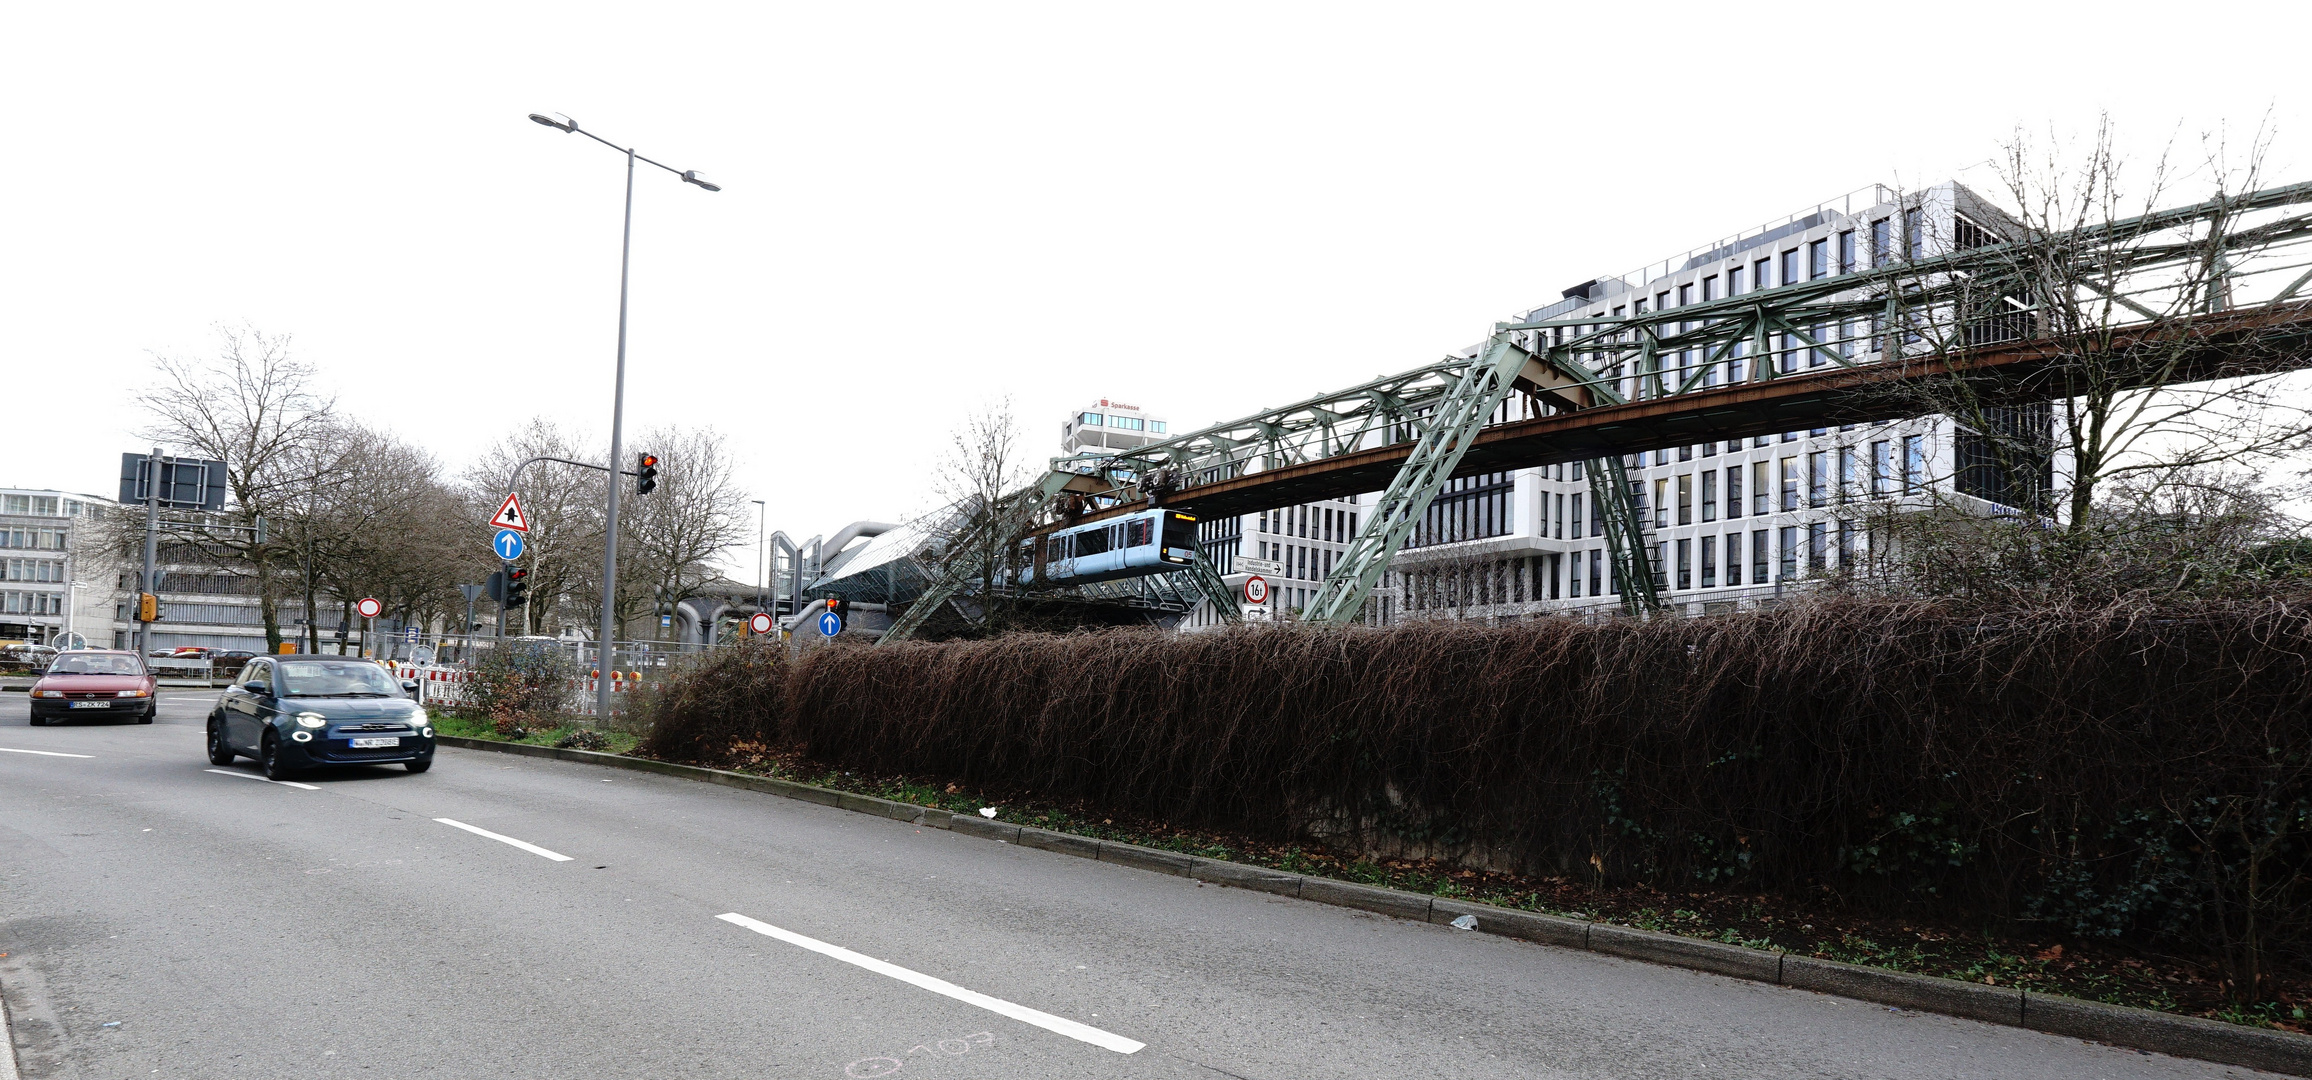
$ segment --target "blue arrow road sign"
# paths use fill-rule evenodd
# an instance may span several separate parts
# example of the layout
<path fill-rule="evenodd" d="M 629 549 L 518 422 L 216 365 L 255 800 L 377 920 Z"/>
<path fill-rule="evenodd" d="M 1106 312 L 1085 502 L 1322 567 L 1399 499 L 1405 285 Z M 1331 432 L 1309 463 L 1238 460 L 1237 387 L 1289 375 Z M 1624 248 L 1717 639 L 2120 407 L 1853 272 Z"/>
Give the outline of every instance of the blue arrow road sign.
<path fill-rule="evenodd" d="M 818 627 L 823 636 L 830 637 L 837 636 L 841 629 L 841 619 L 832 612 L 823 612 L 818 620 Z"/>
<path fill-rule="evenodd" d="M 501 560 L 510 561 L 518 559 L 525 549 L 525 542 L 521 533 L 511 529 L 501 529 L 495 535 L 492 542 L 493 549 Z"/>

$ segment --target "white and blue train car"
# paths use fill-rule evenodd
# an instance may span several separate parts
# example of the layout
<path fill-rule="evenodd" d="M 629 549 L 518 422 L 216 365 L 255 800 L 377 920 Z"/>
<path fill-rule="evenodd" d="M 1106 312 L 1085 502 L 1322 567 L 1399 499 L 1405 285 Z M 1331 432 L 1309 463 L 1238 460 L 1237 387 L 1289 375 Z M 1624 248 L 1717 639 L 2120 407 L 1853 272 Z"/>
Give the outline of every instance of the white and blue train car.
<path fill-rule="evenodd" d="M 1051 585 L 1084 584 L 1176 570 L 1191 564 L 1197 554 L 1196 517 L 1173 510 L 1154 509 L 1061 530 L 1023 540 L 1023 576 L 1030 583 Z"/>

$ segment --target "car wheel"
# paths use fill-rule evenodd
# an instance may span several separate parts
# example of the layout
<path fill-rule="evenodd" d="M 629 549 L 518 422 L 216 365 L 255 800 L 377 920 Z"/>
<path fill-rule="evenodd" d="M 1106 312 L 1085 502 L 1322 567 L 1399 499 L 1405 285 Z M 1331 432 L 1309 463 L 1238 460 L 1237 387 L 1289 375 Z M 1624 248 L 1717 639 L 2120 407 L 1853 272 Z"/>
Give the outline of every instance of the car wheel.
<path fill-rule="evenodd" d="M 153 724 L 157 713 L 157 704 L 142 713 L 138 718 L 137 722 L 140 724 Z"/>
<path fill-rule="evenodd" d="M 405 768 L 412 773 L 422 773 L 430 769 L 432 762 L 430 758 L 405 762 Z"/>
<path fill-rule="evenodd" d="M 45 726 L 47 723 L 47 719 L 36 712 L 29 714 L 29 726 Z"/>
<path fill-rule="evenodd" d="M 220 766 L 230 766 L 238 756 L 225 741 L 223 725 L 212 718 L 208 728 L 208 757 L 212 764 Z"/>
<path fill-rule="evenodd" d="M 281 780 L 289 778 L 293 771 L 285 766 L 280 750 L 279 740 L 273 732 L 268 731 L 263 739 L 260 750 L 259 763 L 266 777 L 272 780 Z"/>

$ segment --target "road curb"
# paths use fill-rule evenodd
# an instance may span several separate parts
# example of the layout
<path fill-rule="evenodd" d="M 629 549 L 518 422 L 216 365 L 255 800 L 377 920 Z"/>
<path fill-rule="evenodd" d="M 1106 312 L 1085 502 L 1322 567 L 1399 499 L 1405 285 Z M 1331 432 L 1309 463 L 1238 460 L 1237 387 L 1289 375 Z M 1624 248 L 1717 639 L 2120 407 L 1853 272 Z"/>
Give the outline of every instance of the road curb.
<path fill-rule="evenodd" d="M 1473 917 L 1475 930 L 1558 947 L 1582 949 L 1648 963 L 1685 968 L 1904 1008 L 1983 1021 L 2188 1058 L 2312 1077 L 2312 1036 L 1825 960 L 1322 878 L 1022 826 L 783 780 L 619 755 L 442 735 L 438 744 L 555 759 L 705 781 L 1089 859 L 1436 924 Z"/>

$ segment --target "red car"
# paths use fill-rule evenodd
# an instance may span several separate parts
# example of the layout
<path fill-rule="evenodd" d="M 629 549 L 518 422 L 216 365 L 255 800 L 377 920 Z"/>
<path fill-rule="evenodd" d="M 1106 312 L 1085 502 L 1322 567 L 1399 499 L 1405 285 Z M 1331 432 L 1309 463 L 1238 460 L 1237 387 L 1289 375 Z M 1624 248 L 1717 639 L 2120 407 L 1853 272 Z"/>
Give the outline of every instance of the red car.
<path fill-rule="evenodd" d="M 44 674 L 33 686 L 30 695 L 30 724 L 39 727 L 69 716 L 134 718 L 138 723 L 149 724 L 154 721 L 156 681 L 135 652 L 77 650 L 59 653 Z"/>

